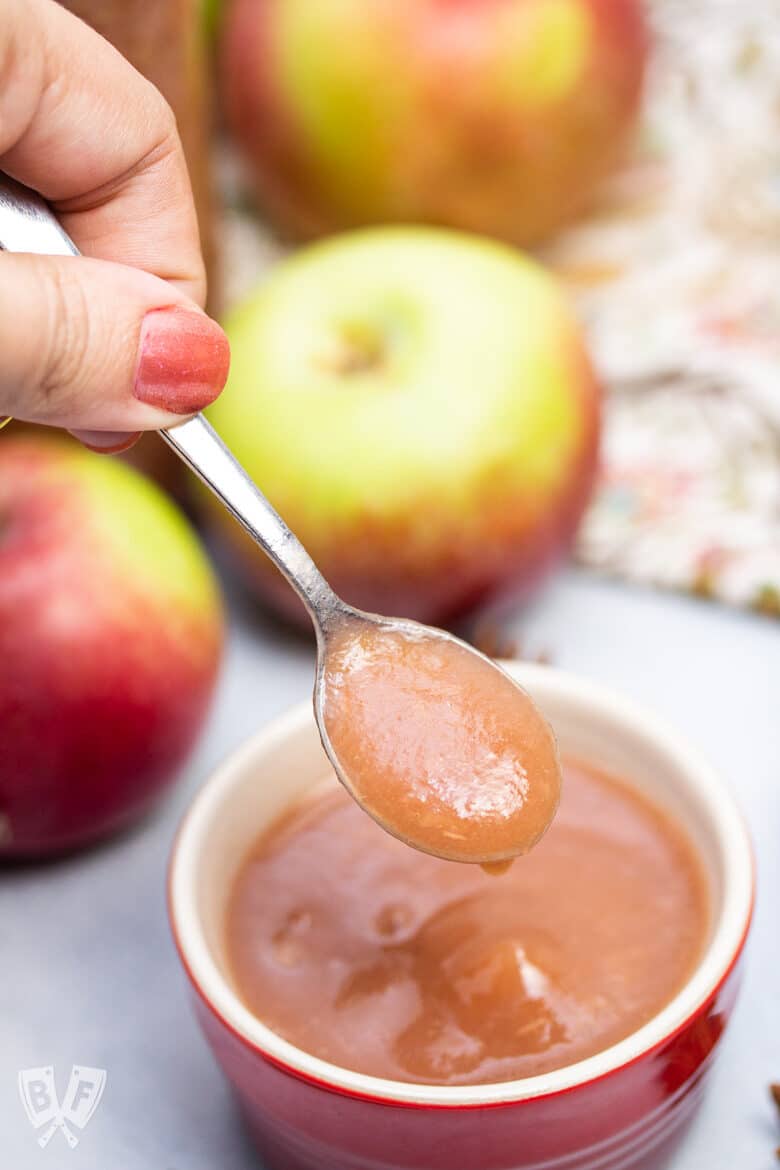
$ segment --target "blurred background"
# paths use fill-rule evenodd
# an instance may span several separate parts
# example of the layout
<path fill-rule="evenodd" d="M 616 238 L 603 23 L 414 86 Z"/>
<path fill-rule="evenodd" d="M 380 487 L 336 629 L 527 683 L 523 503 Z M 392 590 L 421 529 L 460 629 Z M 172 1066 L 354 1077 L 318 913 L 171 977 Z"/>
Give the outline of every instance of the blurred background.
<path fill-rule="evenodd" d="M 230 335 L 234 368 L 209 418 L 347 601 L 452 627 L 492 654 L 543 657 L 609 681 L 664 711 L 713 754 L 739 787 L 756 834 L 764 884 L 776 895 L 776 862 L 780 580 L 780 417 L 777 273 L 780 247 L 780 13 L 765 0 L 248 0 L 74 0 L 69 4 L 159 86 L 174 108 L 190 166 L 210 278 L 210 307 Z M 114 1099 L 110 1136 L 95 1136 L 80 1165 L 159 1163 L 175 1147 L 187 1168 L 252 1163 L 240 1136 L 224 1134 L 224 1091 L 185 1019 L 160 894 L 173 827 L 191 795 L 226 751 L 309 689 L 314 649 L 289 590 L 154 434 L 112 461 L 13 423 L 0 436 L 0 563 L 0 661 L 25 638 L 25 684 L 0 673 L 4 754 L 0 770 L 0 855 L 22 862 L 0 878 L 4 946 L 12 957 L 3 986 L 7 1067 L 82 1059 L 126 1079 Z M 679 1166 L 744 1164 L 750 1086 L 767 1082 L 780 1021 L 767 981 L 778 955 L 775 902 L 759 910 L 752 1024 L 731 1040 L 731 1066 Z M 58 955 L 58 979 L 79 991 L 70 1018 L 55 1005 L 45 955 Z M 9 1141 L 18 1166 L 33 1166 L 23 1119 L 14 1117 Z M 149 1059 L 172 1091 L 150 1102 L 140 1071 Z M 72 852 L 139 820 L 140 828 L 76 858 Z M 772 1127 L 761 1114 L 749 1138 L 762 1159 Z M 39 498 L 54 519 L 42 535 L 28 501 Z M 210 1102 L 183 1134 L 179 1115 L 208 1098 Z M 141 819 L 167 789 L 172 793 L 153 818 Z M 27 862 L 66 853 L 54 868 Z M 25 572 L 26 592 L 2 586 Z M 132 1118 L 142 1109 L 148 1120 L 139 1138 Z M 132 1026 L 116 1030 L 116 1001 Z"/>
<path fill-rule="evenodd" d="M 176 110 L 190 163 L 211 274 L 211 304 L 222 317 L 245 300 L 301 240 L 386 221 L 450 225 L 527 247 L 562 283 L 573 302 L 606 397 L 599 477 L 575 545 L 577 558 L 590 568 L 645 583 L 676 588 L 777 616 L 780 584 L 776 267 L 780 220 L 777 139 L 780 74 L 773 5 L 736 6 L 725 0 L 645 0 L 645 4 L 550 0 L 543 4 L 311 4 L 157 2 L 152 6 L 82 0 L 69 6 L 94 24 L 163 89 Z M 149 437 L 135 457 L 174 479 L 180 474 L 156 440 Z M 232 383 L 231 394 L 248 399 L 259 388 Z"/>

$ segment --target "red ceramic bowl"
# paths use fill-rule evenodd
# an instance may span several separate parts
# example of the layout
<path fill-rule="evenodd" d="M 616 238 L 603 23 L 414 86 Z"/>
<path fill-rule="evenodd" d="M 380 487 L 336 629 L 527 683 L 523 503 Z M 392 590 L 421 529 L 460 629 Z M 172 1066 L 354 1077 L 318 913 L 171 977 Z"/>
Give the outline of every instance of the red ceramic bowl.
<path fill-rule="evenodd" d="M 592 684 L 548 668 L 511 664 L 507 668 L 529 689 L 554 724 L 562 750 L 626 779 L 649 794 L 685 825 L 699 849 L 709 880 L 714 918 L 706 951 L 688 983 L 664 1010 L 627 1039 L 582 1062 L 529 1079 L 477 1086 L 439 1087 L 379 1079 L 334 1066 L 291 1045 L 252 1016 L 237 997 L 226 971 L 223 935 L 224 903 L 238 866 L 258 834 L 324 774 L 326 767 L 309 705 L 300 706 L 259 734 L 224 764 L 200 792 L 183 823 L 174 848 L 170 874 L 170 914 L 178 950 L 193 987 L 196 1014 L 216 1057 L 235 1089 L 267 1167 L 271 1170 L 616 1170 L 655 1166 L 673 1145 L 696 1108 L 737 993 L 740 959 L 751 919 L 753 873 L 750 847 L 740 814 L 709 765 L 665 727 L 621 699 Z"/>

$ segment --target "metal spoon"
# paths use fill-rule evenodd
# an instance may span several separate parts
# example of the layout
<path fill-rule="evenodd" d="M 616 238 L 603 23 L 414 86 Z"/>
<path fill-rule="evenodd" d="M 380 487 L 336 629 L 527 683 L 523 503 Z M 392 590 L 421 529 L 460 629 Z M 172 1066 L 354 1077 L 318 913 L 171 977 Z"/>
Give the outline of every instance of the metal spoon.
<path fill-rule="evenodd" d="M 413 845 L 417 844 L 399 832 L 397 827 L 378 818 L 361 800 L 330 741 L 325 722 L 326 677 L 325 666 L 329 641 L 337 632 L 341 638 L 348 627 L 353 630 L 369 625 L 419 640 L 420 634 L 456 644 L 490 665 L 504 679 L 509 677 L 492 660 L 448 633 L 404 619 L 391 619 L 363 612 L 345 603 L 330 587 L 307 552 L 260 491 L 200 412 L 177 426 L 159 431 L 164 440 L 212 491 L 274 563 L 301 598 L 313 622 L 317 640 L 317 663 L 314 690 L 314 711 L 322 743 L 339 780 L 358 803 L 388 831 Z M 78 250 L 45 201 L 36 193 L 0 173 L 0 250 L 55 255 L 80 255 Z M 488 865 L 505 861 L 506 854 L 473 858 Z"/>

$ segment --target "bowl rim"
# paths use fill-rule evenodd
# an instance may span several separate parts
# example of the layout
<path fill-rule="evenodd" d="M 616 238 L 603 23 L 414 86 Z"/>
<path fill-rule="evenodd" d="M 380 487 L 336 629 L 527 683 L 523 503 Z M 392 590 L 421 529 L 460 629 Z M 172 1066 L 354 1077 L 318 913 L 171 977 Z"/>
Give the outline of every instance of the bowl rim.
<path fill-rule="evenodd" d="M 599 683 L 550 666 L 503 660 L 500 664 L 544 705 L 546 693 L 578 707 L 587 707 L 661 749 L 708 806 L 724 858 L 723 897 L 712 938 L 694 971 L 675 997 L 648 1022 L 616 1044 L 581 1061 L 530 1078 L 486 1084 L 442 1086 L 385 1079 L 344 1068 L 314 1056 L 287 1041 L 251 1014 L 230 986 L 212 956 L 201 926 L 194 881 L 199 850 L 212 817 L 239 783 L 246 769 L 265 753 L 314 721 L 311 703 L 300 703 L 275 718 L 230 754 L 210 775 L 191 802 L 174 837 L 168 872 L 168 914 L 175 944 L 182 965 L 200 1000 L 230 1033 L 258 1056 L 292 1076 L 329 1091 L 389 1105 L 417 1107 L 462 1108 L 509 1105 L 566 1092 L 615 1074 L 669 1043 L 692 1022 L 715 997 L 739 959 L 750 928 L 754 904 L 755 870 L 752 848 L 746 825 L 735 801 L 703 754 L 689 745 L 667 722 Z"/>

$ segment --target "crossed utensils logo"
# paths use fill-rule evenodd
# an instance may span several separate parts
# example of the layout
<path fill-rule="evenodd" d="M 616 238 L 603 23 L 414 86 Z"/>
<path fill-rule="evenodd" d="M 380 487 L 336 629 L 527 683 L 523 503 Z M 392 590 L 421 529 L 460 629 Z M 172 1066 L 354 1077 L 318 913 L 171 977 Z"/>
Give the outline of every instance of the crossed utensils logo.
<path fill-rule="evenodd" d="M 58 1128 L 72 1150 L 78 1145 L 79 1139 L 71 1127 L 82 1131 L 92 1118 L 101 1100 L 107 1077 L 106 1070 L 90 1067 L 73 1065 L 71 1071 L 64 1099 L 61 1106 L 58 1100 L 54 1077 L 54 1066 L 48 1066 L 21 1070 L 18 1075 L 18 1085 L 23 1106 L 28 1119 L 35 1130 L 44 1130 L 37 1139 L 40 1148 L 45 1148 Z"/>

